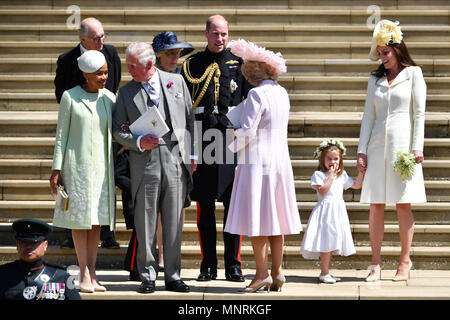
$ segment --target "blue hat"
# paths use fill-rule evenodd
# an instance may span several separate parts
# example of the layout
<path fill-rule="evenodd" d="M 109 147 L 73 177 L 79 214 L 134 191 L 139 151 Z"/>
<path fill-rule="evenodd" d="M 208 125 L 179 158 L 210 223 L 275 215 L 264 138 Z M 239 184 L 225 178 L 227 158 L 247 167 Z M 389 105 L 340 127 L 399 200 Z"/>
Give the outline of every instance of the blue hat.
<path fill-rule="evenodd" d="M 30 242 L 37 242 L 41 241 L 46 240 L 49 232 L 53 231 L 53 228 L 45 222 L 35 219 L 22 219 L 16 221 L 11 225 L 16 234 L 15 236 L 16 240 Z"/>
<path fill-rule="evenodd" d="M 194 47 L 190 43 L 184 42 L 179 42 L 177 38 L 176 34 L 170 31 L 165 31 L 158 34 L 153 38 L 152 46 L 155 53 L 156 52 L 174 49 L 182 49 L 180 56 L 183 56 L 193 51 Z"/>

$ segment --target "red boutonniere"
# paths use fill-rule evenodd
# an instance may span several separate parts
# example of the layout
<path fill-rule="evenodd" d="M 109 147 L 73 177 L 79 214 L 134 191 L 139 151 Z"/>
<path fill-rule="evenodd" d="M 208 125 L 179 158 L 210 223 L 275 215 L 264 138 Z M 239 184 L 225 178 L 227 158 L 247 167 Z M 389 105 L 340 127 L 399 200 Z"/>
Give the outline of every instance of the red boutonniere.
<path fill-rule="evenodd" d="M 170 88 L 174 83 L 173 82 L 169 82 L 168 84 L 167 82 L 167 88 Z"/>

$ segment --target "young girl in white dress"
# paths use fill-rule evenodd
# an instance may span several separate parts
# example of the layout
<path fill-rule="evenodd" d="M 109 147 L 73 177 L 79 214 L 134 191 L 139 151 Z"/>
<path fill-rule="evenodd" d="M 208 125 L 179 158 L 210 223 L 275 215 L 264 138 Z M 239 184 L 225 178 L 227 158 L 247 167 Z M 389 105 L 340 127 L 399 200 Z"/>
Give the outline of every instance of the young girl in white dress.
<path fill-rule="evenodd" d="M 314 158 L 319 157 L 319 165 L 317 169 L 311 177 L 311 187 L 317 191 L 319 201 L 311 213 L 303 239 L 300 252 L 305 259 L 318 259 L 320 256 L 321 269 L 321 273 L 319 277 L 319 281 L 325 283 L 334 283 L 341 280 L 329 274 L 329 268 L 332 254 L 347 256 L 356 253 L 351 233 L 350 225 L 343 196 L 343 191 L 350 188 L 357 189 L 361 188 L 364 176 L 360 171 L 355 182 L 344 170 L 343 159 L 346 149 L 342 142 L 334 140 L 323 141 L 314 154 Z"/>

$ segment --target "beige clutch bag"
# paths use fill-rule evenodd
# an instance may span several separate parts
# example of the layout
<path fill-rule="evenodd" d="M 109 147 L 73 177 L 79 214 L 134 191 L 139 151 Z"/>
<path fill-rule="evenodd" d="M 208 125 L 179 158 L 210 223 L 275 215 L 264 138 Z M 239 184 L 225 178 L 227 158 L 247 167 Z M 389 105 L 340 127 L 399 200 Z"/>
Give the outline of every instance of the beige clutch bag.
<path fill-rule="evenodd" d="M 69 197 L 66 191 L 65 190 L 63 185 L 57 185 L 57 191 L 56 195 L 52 193 L 53 196 L 55 200 L 55 206 L 60 208 L 63 212 L 67 211 L 69 202 Z"/>

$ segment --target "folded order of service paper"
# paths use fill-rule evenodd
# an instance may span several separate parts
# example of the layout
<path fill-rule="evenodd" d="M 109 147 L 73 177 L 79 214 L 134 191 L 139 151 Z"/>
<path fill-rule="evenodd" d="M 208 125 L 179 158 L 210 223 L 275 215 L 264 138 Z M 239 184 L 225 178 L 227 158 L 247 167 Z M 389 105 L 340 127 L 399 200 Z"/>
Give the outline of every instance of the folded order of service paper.
<path fill-rule="evenodd" d="M 169 128 L 166 123 L 158 109 L 155 107 L 150 108 L 135 121 L 129 126 L 131 132 L 136 135 L 142 135 L 151 134 L 160 138 L 169 132 Z"/>

